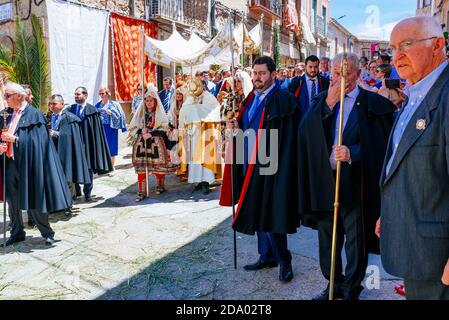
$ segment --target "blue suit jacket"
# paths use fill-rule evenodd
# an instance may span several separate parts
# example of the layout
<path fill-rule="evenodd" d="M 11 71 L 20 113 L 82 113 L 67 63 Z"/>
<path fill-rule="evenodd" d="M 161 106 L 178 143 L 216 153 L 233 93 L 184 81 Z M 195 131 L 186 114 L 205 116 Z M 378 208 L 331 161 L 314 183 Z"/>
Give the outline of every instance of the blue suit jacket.
<path fill-rule="evenodd" d="M 307 110 L 308 110 L 310 106 L 309 97 L 307 86 L 306 76 L 304 75 L 300 77 L 298 76 L 293 78 L 289 86 L 289 91 L 294 94 L 295 94 L 299 87 L 301 87 L 299 94 L 297 98 L 301 109 L 301 114 L 305 114 Z M 330 83 L 328 79 L 322 77 L 322 76 L 318 75 L 318 94 L 328 89 Z"/>
<path fill-rule="evenodd" d="M 446 263 L 449 257 L 449 67 L 447 67 L 436 82 L 411 118 L 399 145 L 388 175 L 385 169 L 392 152 L 392 133 L 390 137 L 380 182 L 381 202 L 381 233 L 380 242 L 382 263 L 388 273 L 401 277 L 416 280 L 427 280 L 440 281 Z M 418 121 L 425 124 L 424 128 L 417 125 Z"/>

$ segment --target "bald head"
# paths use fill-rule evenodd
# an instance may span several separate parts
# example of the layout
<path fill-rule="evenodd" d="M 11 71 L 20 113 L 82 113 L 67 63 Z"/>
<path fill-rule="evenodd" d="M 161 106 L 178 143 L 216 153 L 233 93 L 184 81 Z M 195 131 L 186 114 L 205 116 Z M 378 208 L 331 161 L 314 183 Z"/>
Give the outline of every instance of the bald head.
<path fill-rule="evenodd" d="M 432 17 L 419 16 L 405 19 L 398 23 L 393 29 L 390 39 L 390 43 L 393 53 L 393 62 L 400 76 L 406 79 L 410 84 L 414 84 L 418 82 L 438 67 L 445 59 L 446 48 L 445 47 L 445 41 L 442 29 L 438 21 Z"/>
<path fill-rule="evenodd" d="M 420 37 L 444 37 L 443 31 L 441 25 L 438 20 L 433 17 L 425 16 L 416 16 L 418 17 L 413 17 L 405 19 L 401 21 L 394 27 L 392 31 L 392 36 L 396 32 L 406 31 Z"/>

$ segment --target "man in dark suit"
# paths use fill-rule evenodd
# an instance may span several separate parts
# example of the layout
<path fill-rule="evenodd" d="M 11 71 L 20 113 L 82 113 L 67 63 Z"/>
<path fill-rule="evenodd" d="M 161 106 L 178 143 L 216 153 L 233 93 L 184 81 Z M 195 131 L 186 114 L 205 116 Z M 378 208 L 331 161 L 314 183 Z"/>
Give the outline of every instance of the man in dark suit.
<path fill-rule="evenodd" d="M 319 75 L 319 69 L 320 61 L 317 56 L 311 55 L 306 60 L 306 71 L 304 75 L 293 78 L 289 86 L 289 91 L 294 94 L 297 99 L 301 109 L 302 114 L 305 114 L 311 104 L 313 98 L 314 98 L 321 92 L 328 89 L 330 84 L 329 80 Z"/>
<path fill-rule="evenodd" d="M 85 150 L 86 157 L 89 167 L 89 179 L 92 183 L 85 183 L 83 187 L 83 191 L 86 203 L 92 201 L 91 193 L 93 188 L 93 173 L 104 174 L 113 171 L 112 163 L 108 145 L 105 136 L 104 128 L 97 108 L 86 102 L 88 94 L 86 87 L 78 87 L 75 91 L 75 100 L 76 104 L 71 105 L 68 110 L 82 120 L 80 124 L 81 127 Z M 80 185 L 75 183 L 76 196 L 73 198 L 75 199 L 81 195 Z"/>
<path fill-rule="evenodd" d="M 239 204 L 233 224 L 233 228 L 239 232 L 253 235 L 257 232 L 259 259 L 254 263 L 243 266 L 245 270 L 252 271 L 279 266 L 279 281 L 288 282 L 292 280 L 293 274 L 291 261 L 292 257 L 287 245 L 287 234 L 296 232 L 299 221 L 297 214 L 296 143 L 296 132 L 299 120 L 299 108 L 294 98 L 287 91 L 280 88 L 276 81 L 276 67 L 273 59 L 267 56 L 261 56 L 254 61 L 253 70 L 254 89 L 243 102 L 241 111 L 237 120 L 240 129 L 237 141 L 243 142 L 236 144 L 235 149 L 243 150 L 243 159 L 239 159 L 240 152 L 232 152 L 234 167 L 234 198 Z M 226 206 L 231 205 L 231 167 L 228 161 L 225 168 L 220 200 L 220 204 Z M 270 158 L 269 165 L 265 160 L 263 165 L 261 159 L 262 155 L 256 145 L 262 149 L 270 145 L 270 154 L 277 158 Z M 258 130 L 265 130 L 267 134 L 254 139 L 243 139 L 243 135 L 255 137 Z M 272 166 L 278 158 L 280 160 L 275 170 Z M 271 137 L 273 132 L 277 133 L 275 138 Z M 277 151 L 271 152 L 274 145 Z"/>
<path fill-rule="evenodd" d="M 172 80 L 170 77 L 166 77 L 163 81 L 163 90 L 162 90 L 158 92 L 159 98 L 160 98 L 166 113 L 169 112 L 171 99 L 174 92 L 174 90 L 172 86 Z"/>
<path fill-rule="evenodd" d="M 337 161 L 342 161 L 337 232 L 334 298 L 357 300 L 363 288 L 361 284 L 364 279 L 368 260 L 368 253 L 379 253 L 378 240 L 372 229 L 379 215 L 380 200 L 378 183 L 389 134 L 393 121 L 394 105 L 384 97 L 357 87 L 356 82 L 360 74 L 358 59 L 356 54 L 348 54 L 348 70 L 344 108 L 343 129 L 343 144 L 338 146 L 341 70 L 342 54 L 335 56 L 332 68 L 333 84 L 316 98 L 300 124 L 298 135 L 299 195 L 299 209 L 303 225 L 318 229 L 320 265 L 323 276 L 328 280 L 330 279 L 334 200 L 335 192 L 335 177 Z M 313 299 L 315 300 L 329 300 L 329 287 Z M 344 244 L 347 262 L 344 276 L 342 272 L 342 261 L 341 256 Z"/>
<path fill-rule="evenodd" d="M 49 108 L 52 113 L 50 119 L 50 128 L 49 133 L 58 152 L 61 162 L 72 196 L 76 196 L 75 183 L 82 184 L 87 184 L 91 183 L 90 173 L 85 153 L 84 144 L 80 127 L 81 120 L 75 115 L 67 110 L 64 110 L 64 99 L 60 94 L 55 94 L 50 97 Z M 68 216 L 73 215 L 70 208 L 64 213 Z"/>
<path fill-rule="evenodd" d="M 405 291 L 407 299 L 449 299 L 449 65 L 445 58 L 445 41 L 440 23 L 432 17 L 416 17 L 402 20 L 392 31 L 390 44 L 393 51 L 393 60 L 401 78 L 405 78 L 408 84 L 404 90 L 408 97 L 398 116 L 389 141 L 380 183 L 381 193 L 381 218 L 376 228 L 376 232 L 380 237 L 380 244 L 382 263 L 388 273 L 404 278 Z"/>

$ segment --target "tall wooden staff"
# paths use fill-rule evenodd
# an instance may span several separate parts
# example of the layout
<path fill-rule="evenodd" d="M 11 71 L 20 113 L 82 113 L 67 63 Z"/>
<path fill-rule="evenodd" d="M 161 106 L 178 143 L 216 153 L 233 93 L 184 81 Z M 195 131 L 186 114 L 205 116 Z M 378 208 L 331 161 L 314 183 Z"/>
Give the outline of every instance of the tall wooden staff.
<path fill-rule="evenodd" d="M 336 166 L 336 185 L 335 190 L 334 213 L 333 226 L 332 243 L 331 262 L 330 281 L 329 296 L 329 300 L 333 300 L 334 293 L 335 273 L 335 269 L 337 226 L 339 207 L 340 179 L 341 181 L 341 161 L 337 161 Z M 345 89 L 347 73 L 348 64 L 347 59 L 346 48 L 346 44 L 343 47 L 343 57 L 341 65 L 341 83 L 340 100 L 339 121 L 338 142 L 338 146 L 341 146 L 343 142 L 343 131 L 344 107 Z"/>
<path fill-rule="evenodd" d="M 234 192 L 234 151 L 233 153 L 234 147 L 234 130 L 232 130 L 231 137 L 231 150 L 232 154 L 231 159 L 231 193 L 232 211 L 233 221 L 235 217 Z M 231 63 L 232 81 L 234 81 L 235 77 L 234 60 L 233 25 L 233 20 L 232 11 L 230 11 L 230 41 L 231 59 L 232 59 Z M 234 268 L 237 269 L 237 250 L 236 231 L 234 230 L 233 234 L 234 256 Z M 231 86 L 232 92 L 232 96 L 231 101 L 233 118 L 235 114 L 235 87 L 234 82 Z"/>
<path fill-rule="evenodd" d="M 144 126 L 145 130 L 147 128 L 146 113 L 146 107 L 144 98 L 146 97 L 144 96 L 145 90 L 145 33 L 143 25 L 141 28 L 142 38 L 142 61 L 141 65 L 142 71 L 142 102 L 144 109 Z M 147 146 L 147 141 L 148 140 L 144 139 L 145 155 L 145 173 L 146 193 L 146 197 L 149 197 L 149 192 L 148 173 L 148 167 Z"/>
<path fill-rule="evenodd" d="M 3 165 L 2 163 L 3 171 L 3 195 L 2 193 L 3 199 L 3 237 L 4 243 L 3 245 L 4 249 L 5 254 L 6 252 L 6 228 L 7 230 L 6 223 L 6 209 L 7 211 L 6 204 L 6 170 L 6 152 L 4 152 L 3 155 Z M 8 131 L 6 123 L 7 123 L 8 117 L 10 114 L 5 111 L 7 110 L 3 110 L 2 114 L 3 118 L 3 126 L 1 132 L 6 132 Z"/>

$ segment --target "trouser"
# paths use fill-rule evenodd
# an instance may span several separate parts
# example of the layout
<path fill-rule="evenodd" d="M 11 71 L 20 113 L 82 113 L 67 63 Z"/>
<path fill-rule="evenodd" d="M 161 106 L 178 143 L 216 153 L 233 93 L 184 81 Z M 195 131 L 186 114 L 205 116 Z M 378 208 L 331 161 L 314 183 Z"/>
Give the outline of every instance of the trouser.
<path fill-rule="evenodd" d="M 420 281 L 408 279 L 404 279 L 405 292 L 407 300 L 449 300 L 449 286 L 445 286 L 440 280 L 428 281 Z"/>
<path fill-rule="evenodd" d="M 20 205 L 19 190 L 19 173 L 16 161 L 7 158 L 6 165 L 6 196 L 9 209 L 9 214 L 11 221 L 11 238 L 17 238 L 25 235 Z M 49 224 L 48 213 L 41 213 L 32 209 L 27 212 L 32 218 L 41 234 L 44 238 L 55 235 Z"/>
<path fill-rule="evenodd" d="M 257 232 L 258 246 L 258 252 L 262 261 L 267 262 L 276 261 L 278 264 L 283 265 L 290 264 L 292 257 L 290 252 L 287 247 L 287 235 L 283 234 L 268 232 Z"/>
<path fill-rule="evenodd" d="M 70 193 L 72 197 L 76 196 L 76 190 L 75 183 L 71 182 L 68 182 L 68 186 L 70 191 Z"/>
<path fill-rule="evenodd" d="M 145 178 L 146 175 L 144 174 L 137 174 L 138 178 L 138 193 L 146 194 L 146 188 L 147 182 Z M 163 174 L 155 174 L 156 178 L 158 182 L 158 185 L 163 186 L 165 181 L 165 175 Z"/>
<path fill-rule="evenodd" d="M 340 292 L 346 296 L 357 298 L 363 289 L 361 284 L 365 277 L 368 260 L 368 256 L 364 249 L 362 214 L 361 208 L 359 206 L 349 209 L 344 207 L 340 207 L 337 225 L 336 254 L 335 257 L 335 290 Z M 330 281 L 333 224 L 333 213 L 322 217 L 318 221 L 319 253 L 321 270 L 324 277 Z M 342 274 L 342 253 L 343 243 L 345 246 L 346 258 L 347 262 L 345 270 L 345 275 Z"/>
<path fill-rule="evenodd" d="M 89 175 L 91 179 L 92 182 L 87 184 L 84 184 L 83 187 L 83 192 L 85 197 L 91 197 L 91 193 L 93 188 L 93 172 L 90 168 L 89 170 Z M 76 196 L 81 196 L 81 189 L 79 184 L 75 182 L 75 186 Z"/>

